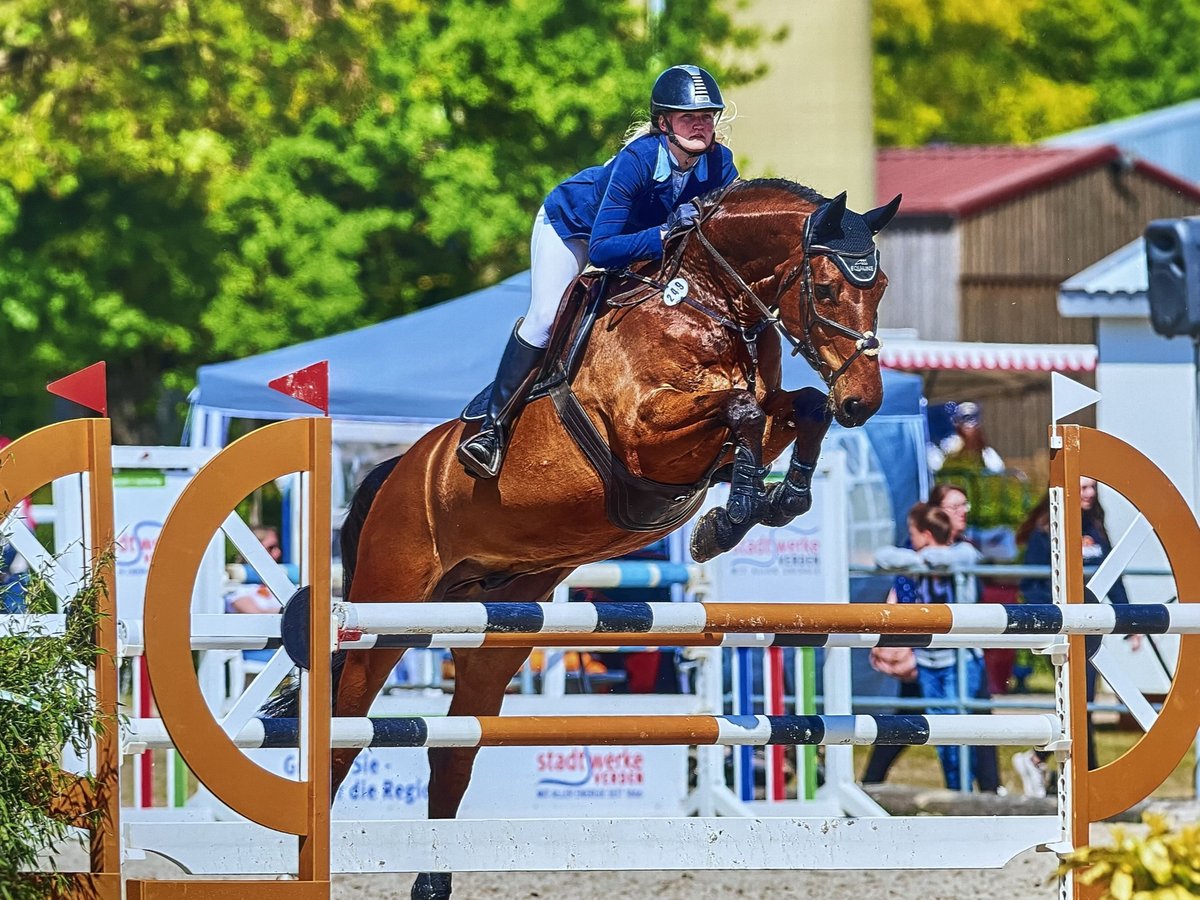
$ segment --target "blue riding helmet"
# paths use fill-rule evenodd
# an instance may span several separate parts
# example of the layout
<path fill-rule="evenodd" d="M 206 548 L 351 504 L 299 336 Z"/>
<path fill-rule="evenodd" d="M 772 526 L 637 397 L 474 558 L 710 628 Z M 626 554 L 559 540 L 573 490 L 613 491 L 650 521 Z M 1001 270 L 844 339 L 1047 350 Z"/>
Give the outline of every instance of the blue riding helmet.
<path fill-rule="evenodd" d="M 650 113 L 653 120 L 661 114 L 677 111 L 695 111 L 712 110 L 719 114 L 726 108 L 719 87 L 713 76 L 704 69 L 691 65 L 678 65 L 667 69 L 657 78 L 651 93 Z"/>

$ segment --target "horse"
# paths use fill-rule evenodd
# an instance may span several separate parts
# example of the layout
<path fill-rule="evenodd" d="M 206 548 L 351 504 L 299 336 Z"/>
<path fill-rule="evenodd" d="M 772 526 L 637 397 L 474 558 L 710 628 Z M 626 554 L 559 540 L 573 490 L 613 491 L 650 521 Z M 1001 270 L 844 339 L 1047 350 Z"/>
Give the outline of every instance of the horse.
<path fill-rule="evenodd" d="M 569 390 L 530 399 L 516 422 L 502 470 L 496 479 L 477 480 L 464 473 L 454 452 L 470 423 L 455 419 L 431 430 L 406 453 L 370 473 L 352 499 L 342 538 L 345 596 L 351 603 L 447 601 L 543 601 L 579 565 L 626 554 L 664 536 L 696 510 L 712 480 L 730 481 L 730 502 L 707 513 L 692 533 L 691 552 L 700 561 L 734 547 L 754 524 L 781 525 L 810 508 L 810 477 L 831 419 L 847 427 L 862 425 L 883 402 L 876 313 L 887 284 L 872 237 L 895 215 L 900 199 L 861 215 L 846 209 L 845 194 L 831 200 L 802 185 L 779 179 L 741 181 L 702 201 L 699 223 L 668 238 L 657 278 L 652 263 L 621 274 L 596 313 L 591 334 L 569 378 Z M 455 687 L 449 715 L 497 716 L 506 688 L 525 660 L 528 649 L 454 649 Z M 335 658 L 334 715 L 364 717 L 404 649 L 345 650 Z M 430 748 L 429 817 L 454 818 L 468 785 L 477 748 Z M 783 340 L 806 357 L 828 389 L 784 390 L 780 384 Z M 413 898 L 450 897 L 449 873 L 423 873 L 413 887 Z M 793 451 L 785 479 L 766 487 L 767 467 L 791 444 Z M 333 789 L 347 776 L 358 750 L 334 750 Z M 573 439 L 563 422 L 571 418 L 593 437 Z"/>

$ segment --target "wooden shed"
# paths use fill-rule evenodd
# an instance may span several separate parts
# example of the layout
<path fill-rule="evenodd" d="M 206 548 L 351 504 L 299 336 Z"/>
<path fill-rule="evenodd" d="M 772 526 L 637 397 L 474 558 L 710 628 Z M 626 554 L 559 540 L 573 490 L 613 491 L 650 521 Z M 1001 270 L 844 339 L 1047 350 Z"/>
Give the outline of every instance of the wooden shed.
<path fill-rule="evenodd" d="M 1062 318 L 1055 304 L 1060 283 L 1139 236 L 1151 219 L 1196 214 L 1200 209 L 1200 187 L 1143 161 L 1125 155 L 1113 145 L 1076 148 L 943 146 L 879 151 L 877 158 L 877 199 L 881 203 L 902 192 L 905 198 L 897 218 L 880 237 L 882 261 L 891 283 L 881 310 L 881 328 L 908 328 L 927 340 L 1078 345 L 1096 343 L 1095 320 Z M 966 385 L 944 372 L 927 388 L 931 401 L 972 399 L 985 403 L 985 429 L 1001 454 L 1022 461 L 1043 455 L 1050 408 L 1048 375 L 1036 382 L 1011 380 L 999 372 L 983 390 L 973 378 L 973 396 L 961 394 Z"/>

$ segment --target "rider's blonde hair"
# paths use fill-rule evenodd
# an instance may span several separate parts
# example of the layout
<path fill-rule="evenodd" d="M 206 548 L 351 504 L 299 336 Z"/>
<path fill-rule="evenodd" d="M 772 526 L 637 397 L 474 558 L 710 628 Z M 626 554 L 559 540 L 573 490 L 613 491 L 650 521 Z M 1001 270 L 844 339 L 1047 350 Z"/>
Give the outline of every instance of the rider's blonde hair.
<path fill-rule="evenodd" d="M 642 136 L 658 133 L 655 123 L 650 118 L 639 118 L 634 120 L 624 136 L 622 143 L 623 148 Z M 722 115 L 714 134 L 714 141 L 730 146 L 730 139 L 729 126 L 736 117 L 736 108 L 731 102 Z"/>

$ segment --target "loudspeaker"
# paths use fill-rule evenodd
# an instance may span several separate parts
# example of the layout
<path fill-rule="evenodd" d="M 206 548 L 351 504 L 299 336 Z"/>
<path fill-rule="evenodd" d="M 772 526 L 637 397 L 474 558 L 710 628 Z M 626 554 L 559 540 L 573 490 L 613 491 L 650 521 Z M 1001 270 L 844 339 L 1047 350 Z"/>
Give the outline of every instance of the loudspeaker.
<path fill-rule="evenodd" d="M 1153 220 L 1144 232 L 1149 281 L 1148 293 L 1151 323 L 1156 332 L 1167 337 L 1180 336 L 1200 337 L 1200 217 Z"/>

